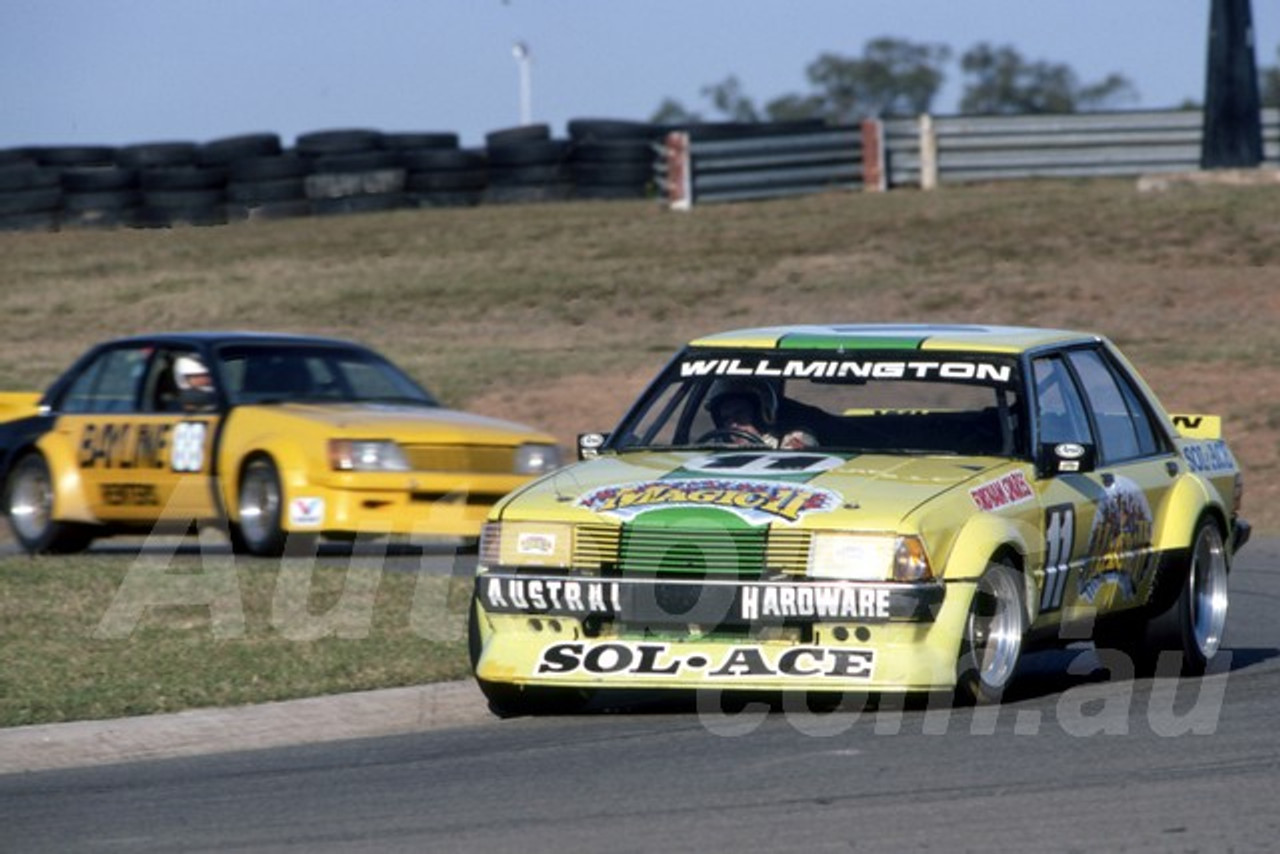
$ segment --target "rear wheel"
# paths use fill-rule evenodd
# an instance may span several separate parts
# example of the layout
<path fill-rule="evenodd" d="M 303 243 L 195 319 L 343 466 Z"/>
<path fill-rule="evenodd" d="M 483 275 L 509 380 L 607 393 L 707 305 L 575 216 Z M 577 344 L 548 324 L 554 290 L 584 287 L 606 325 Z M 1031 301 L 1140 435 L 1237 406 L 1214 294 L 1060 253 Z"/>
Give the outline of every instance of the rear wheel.
<path fill-rule="evenodd" d="M 1178 598 L 1171 608 L 1151 620 L 1148 629 L 1149 652 L 1153 657 L 1166 649 L 1182 653 L 1181 672 L 1185 675 L 1201 675 L 1220 648 L 1225 628 L 1229 601 L 1227 556 L 1221 532 L 1216 523 L 1206 518 L 1197 528 L 1186 578 Z"/>
<path fill-rule="evenodd" d="M 1100 650 L 1114 649 L 1128 656 L 1136 676 L 1156 676 L 1161 652 L 1174 652 L 1180 655 L 1179 673 L 1189 676 L 1202 675 L 1220 648 L 1225 628 L 1228 603 L 1228 564 L 1222 532 L 1214 521 L 1206 519 L 1197 526 L 1186 570 L 1176 598 L 1165 610 L 1152 616 L 1141 611 L 1120 615 L 1095 629 L 1095 647 Z"/>
<path fill-rule="evenodd" d="M 965 621 L 957 667 L 956 695 L 960 702 L 974 704 L 990 704 L 999 703 L 1013 678 L 1021 655 L 1027 624 L 1023 579 L 1017 569 L 1005 562 L 991 562 L 979 580 Z"/>
<path fill-rule="evenodd" d="M 57 521 L 53 518 L 54 486 L 47 461 L 40 453 L 30 453 L 18 461 L 10 475 L 5 493 L 5 510 L 15 537 L 28 553 L 72 553 L 82 551 L 92 542 L 92 529 L 84 525 Z"/>

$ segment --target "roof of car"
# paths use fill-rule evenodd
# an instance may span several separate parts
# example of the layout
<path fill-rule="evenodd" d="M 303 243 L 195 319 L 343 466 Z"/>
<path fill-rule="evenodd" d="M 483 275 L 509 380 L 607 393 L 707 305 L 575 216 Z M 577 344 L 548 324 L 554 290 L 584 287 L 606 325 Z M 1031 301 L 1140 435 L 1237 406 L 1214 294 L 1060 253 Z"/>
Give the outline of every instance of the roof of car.
<path fill-rule="evenodd" d="M 364 346 L 352 341 L 330 337 L 283 333 L 236 330 L 199 330 L 149 333 L 119 338 L 107 343 L 116 344 L 143 343 L 163 343 L 196 345 L 261 343 L 338 345 L 349 346 Z"/>
<path fill-rule="evenodd" d="M 1095 334 L 1076 331 L 1009 326 L 911 324 L 835 324 L 831 325 L 798 325 L 741 329 L 713 334 L 695 339 L 689 346 L 850 351 L 855 350 L 911 349 L 916 350 L 968 350 L 988 352 L 1019 353 L 1045 346 L 1081 341 L 1094 341 L 1102 337 Z"/>

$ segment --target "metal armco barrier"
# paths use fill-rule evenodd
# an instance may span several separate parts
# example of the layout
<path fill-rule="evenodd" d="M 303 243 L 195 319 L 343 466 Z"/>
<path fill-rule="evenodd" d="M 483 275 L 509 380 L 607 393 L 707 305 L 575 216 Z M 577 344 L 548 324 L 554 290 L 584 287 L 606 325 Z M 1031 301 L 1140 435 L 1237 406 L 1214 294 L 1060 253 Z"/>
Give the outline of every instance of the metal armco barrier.
<path fill-rule="evenodd" d="M 863 130 L 858 128 L 833 128 L 829 130 L 804 132 L 793 135 L 753 136 L 737 139 L 696 140 L 687 132 L 675 131 L 668 134 L 656 164 L 656 179 L 668 203 L 675 209 L 687 209 L 695 204 L 768 198 L 820 192 L 833 189 L 856 189 L 863 186 Z"/>
<path fill-rule="evenodd" d="M 756 136 L 701 141 L 676 131 L 655 148 L 662 154 L 655 163 L 655 178 L 664 198 L 673 208 L 686 209 L 696 204 L 810 194 L 833 189 L 887 190 L 898 186 L 931 189 L 947 184 L 1012 179 L 1135 176 L 1154 173 L 1193 172 L 1199 169 L 1204 117 L 1200 109 L 1021 116 L 925 116 L 907 119 L 870 119 L 860 125 L 794 135 Z M 1265 168 L 1274 168 L 1280 158 L 1280 108 L 1265 108 L 1261 114 Z"/>

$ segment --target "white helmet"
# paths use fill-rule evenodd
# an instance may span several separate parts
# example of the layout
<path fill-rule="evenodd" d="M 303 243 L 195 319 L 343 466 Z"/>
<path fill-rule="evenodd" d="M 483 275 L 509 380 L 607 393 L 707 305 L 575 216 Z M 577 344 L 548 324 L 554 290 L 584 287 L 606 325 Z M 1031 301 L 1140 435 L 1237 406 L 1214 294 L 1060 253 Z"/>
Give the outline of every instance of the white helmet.
<path fill-rule="evenodd" d="M 201 376 L 208 378 L 209 374 L 208 369 L 201 360 L 193 356 L 181 355 L 174 362 L 173 369 L 175 381 L 180 390 L 208 390 L 207 384 L 200 385 L 192 381 L 194 377 Z"/>

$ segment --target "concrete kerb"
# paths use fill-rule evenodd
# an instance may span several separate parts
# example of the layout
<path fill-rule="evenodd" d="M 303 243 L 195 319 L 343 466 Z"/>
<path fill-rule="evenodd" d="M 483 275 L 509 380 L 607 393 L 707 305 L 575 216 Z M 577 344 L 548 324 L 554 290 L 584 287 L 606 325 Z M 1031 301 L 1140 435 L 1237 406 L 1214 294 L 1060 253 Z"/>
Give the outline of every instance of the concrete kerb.
<path fill-rule="evenodd" d="M 7 774 L 236 751 L 415 732 L 473 725 L 492 719 L 483 698 L 473 680 L 466 680 L 226 708 L 200 709 L 142 717 L 37 725 L 0 729 L 0 774 Z"/>

